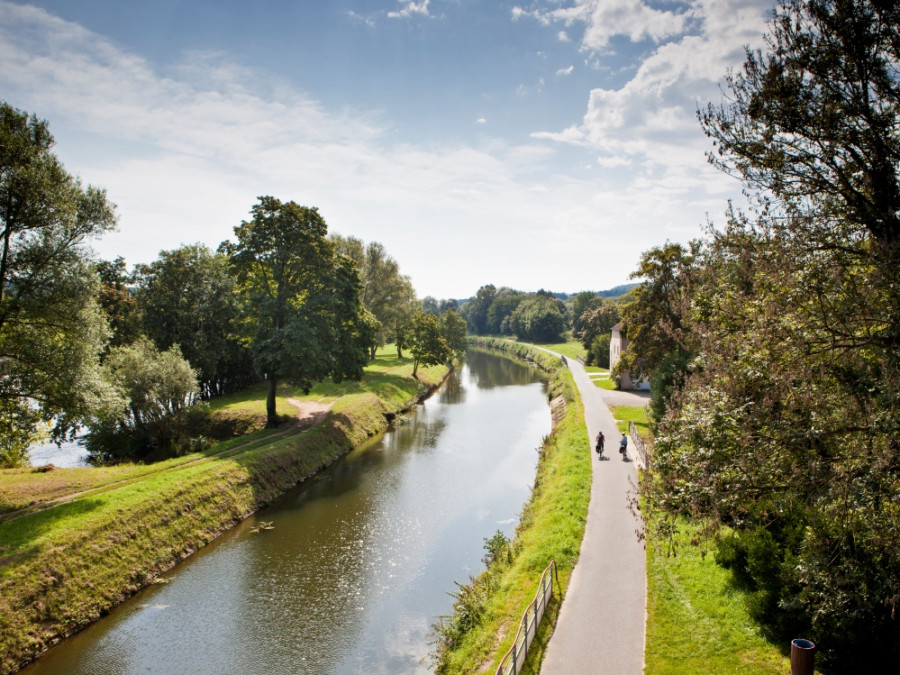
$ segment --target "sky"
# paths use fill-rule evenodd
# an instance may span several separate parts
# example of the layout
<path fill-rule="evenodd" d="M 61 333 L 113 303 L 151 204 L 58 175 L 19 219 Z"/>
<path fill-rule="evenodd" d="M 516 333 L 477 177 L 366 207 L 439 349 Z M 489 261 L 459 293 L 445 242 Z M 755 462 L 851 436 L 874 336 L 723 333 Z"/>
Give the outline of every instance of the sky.
<path fill-rule="evenodd" d="M 697 109 L 724 102 L 723 77 L 743 64 L 746 48 L 760 48 L 774 0 L 253 0 L 39 0 L 29 3 L 0 0 L 0 100 L 47 120 L 56 139 L 55 153 L 84 183 L 102 187 L 117 206 L 118 229 L 90 243 L 99 258 L 123 257 L 129 265 L 154 261 L 161 251 L 199 242 L 214 248 L 230 238 L 262 194 L 318 208 L 332 232 L 382 243 L 423 297 L 468 299 L 483 285 L 572 293 L 604 290 L 628 281 L 642 252 L 669 241 L 685 242 L 701 235 L 704 224 L 722 224 L 729 199 L 741 206 L 741 184 L 710 167 L 704 155 L 713 148 L 696 120 Z"/>

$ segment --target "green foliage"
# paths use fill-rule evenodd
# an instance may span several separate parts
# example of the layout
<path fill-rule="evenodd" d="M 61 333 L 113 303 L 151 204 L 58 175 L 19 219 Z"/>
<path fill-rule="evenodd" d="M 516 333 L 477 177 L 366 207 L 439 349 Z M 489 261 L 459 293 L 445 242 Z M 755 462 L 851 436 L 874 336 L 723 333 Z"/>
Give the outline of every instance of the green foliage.
<path fill-rule="evenodd" d="M 128 344 L 139 338 L 143 333 L 143 319 L 140 306 L 131 289 L 134 281 L 134 275 L 128 273 L 124 258 L 118 257 L 113 261 L 98 261 L 95 265 L 100 278 L 98 300 L 103 310 L 112 333 L 109 344 L 115 346 Z"/>
<path fill-rule="evenodd" d="M 551 342 L 557 342 L 561 340 L 566 328 L 565 308 L 562 302 L 546 291 L 540 292 L 521 301 L 509 318 L 510 331 L 523 340 L 542 343 Z"/>
<path fill-rule="evenodd" d="M 491 285 L 485 285 L 478 289 L 475 297 L 471 299 L 465 304 L 463 314 L 467 321 L 468 330 L 475 335 L 483 335 L 488 334 L 488 312 L 497 294 L 497 290 L 495 286 Z"/>
<path fill-rule="evenodd" d="M 440 316 L 440 332 L 447 345 L 451 358 L 464 356 L 467 348 L 466 321 L 454 310 L 448 309 Z"/>
<path fill-rule="evenodd" d="M 266 376 L 268 387 L 267 417 L 269 426 L 277 426 L 276 395 L 278 380 L 283 379 L 308 391 L 314 383 L 330 377 L 338 382 L 345 378 L 360 379 L 370 348 L 376 341 L 371 320 L 367 320 L 360 299 L 359 277 L 352 261 L 335 253 L 333 244 L 326 239 L 327 225 L 317 210 L 265 196 L 252 209 L 253 219 L 235 228 L 236 242 L 224 242 L 219 249 L 231 258 L 247 310 L 246 319 L 255 365 Z"/>
<path fill-rule="evenodd" d="M 104 364 L 106 377 L 122 398 L 123 405 L 115 412 L 99 416 L 89 422 L 84 444 L 95 459 L 102 461 L 160 459 L 198 449 L 190 437 L 187 411 L 198 391 L 197 375 L 176 345 L 165 352 L 159 352 L 148 339 L 144 338 L 130 345 L 111 348 Z"/>
<path fill-rule="evenodd" d="M 416 312 L 410 321 L 407 337 L 407 345 L 414 359 L 413 377 L 415 378 L 420 365 L 434 365 L 447 362 L 451 355 L 450 347 L 442 334 L 440 322 L 435 314 L 424 312 Z"/>
<path fill-rule="evenodd" d="M 334 233 L 329 237 L 335 244 L 339 253 L 348 257 L 354 261 L 360 274 L 361 286 L 361 300 L 363 305 L 378 323 L 376 330 L 377 337 L 370 352 L 371 358 L 375 358 L 375 349 L 385 344 L 389 337 L 395 338 L 404 323 L 409 320 L 417 307 L 415 291 L 409 277 L 400 273 L 398 263 L 388 255 L 382 244 L 374 241 L 365 246 L 362 241 L 354 237 L 343 237 Z"/>
<path fill-rule="evenodd" d="M 571 326 L 573 335 L 580 335 L 583 328 L 583 317 L 586 312 L 593 310 L 600 306 L 603 300 L 601 296 L 588 290 L 577 294 L 569 300 L 569 313 L 571 317 Z"/>
<path fill-rule="evenodd" d="M 241 342 L 240 318 L 242 310 L 234 279 L 231 274 L 227 257 L 220 253 L 214 253 L 203 245 L 193 244 L 170 251 L 162 251 L 156 261 L 136 267 L 137 297 L 142 311 L 144 331 L 162 351 L 178 345 L 183 355 L 197 371 L 202 397 L 208 398 L 247 386 L 255 377 L 249 351 Z"/>
<path fill-rule="evenodd" d="M 496 335 L 512 335 L 516 333 L 512 327 L 512 316 L 519 306 L 529 295 L 504 287 L 499 290 L 495 298 L 488 309 L 486 326 L 487 334 Z"/>
<path fill-rule="evenodd" d="M 720 559 L 750 591 L 752 611 L 782 640 L 801 632 L 820 644 L 820 659 L 835 672 L 858 672 L 900 659 L 900 508 L 900 266 L 900 178 L 896 170 L 900 141 L 895 131 L 900 105 L 896 66 L 900 53 L 900 10 L 895 3 L 796 0 L 780 3 L 772 22 L 767 54 L 749 52 L 742 72 L 728 78 L 729 101 L 700 115 L 705 130 L 719 145 L 714 164 L 741 177 L 748 187 L 766 190 L 753 217 L 730 211 L 725 229 L 710 232 L 706 249 L 692 260 L 687 286 L 679 283 L 656 304 L 676 308 L 680 324 L 672 322 L 663 334 L 692 359 L 654 362 L 673 375 L 666 413 L 659 420 L 654 459 L 661 481 L 651 494 L 657 507 L 704 516 L 735 531 L 719 545 Z"/>
<path fill-rule="evenodd" d="M 580 315 L 578 323 L 580 328 L 577 334 L 582 344 L 589 353 L 588 364 L 609 368 L 609 343 L 612 329 L 621 319 L 620 305 L 613 300 L 596 298 L 598 299 Z M 606 337 L 605 351 L 598 339 Z"/>
<path fill-rule="evenodd" d="M 53 421 L 55 438 L 62 438 L 111 395 L 99 377 L 99 355 L 108 340 L 108 327 L 96 300 L 98 280 L 85 247 L 86 240 L 115 227 L 114 209 L 101 189 L 83 185 L 66 171 L 51 150 L 54 141 L 46 123 L 0 101 L 0 356 L 0 454 L 5 465 L 24 462 L 24 447 L 44 434 L 46 423 Z"/>
<path fill-rule="evenodd" d="M 493 564 L 511 564 L 512 560 L 512 552 L 510 539 L 500 530 L 497 530 L 493 536 L 484 539 L 484 545 L 485 555 L 483 559 L 484 564 L 488 567 Z"/>
<path fill-rule="evenodd" d="M 642 253 L 638 268 L 631 276 L 646 280 L 632 291 L 634 300 L 622 307 L 623 332 L 629 343 L 616 366 L 616 376 L 625 370 L 630 371 L 633 377 L 638 374 L 650 375 L 670 354 L 677 352 L 688 354 L 693 348 L 693 337 L 686 323 L 691 301 L 692 279 L 702 247 L 702 242 L 692 241 L 687 248 L 678 243 L 669 243 Z"/>
<path fill-rule="evenodd" d="M 587 348 L 587 354 L 586 363 L 589 365 L 594 365 L 599 367 L 608 369 L 610 366 L 610 352 L 611 334 L 607 333 L 603 333 L 595 336 Z"/>

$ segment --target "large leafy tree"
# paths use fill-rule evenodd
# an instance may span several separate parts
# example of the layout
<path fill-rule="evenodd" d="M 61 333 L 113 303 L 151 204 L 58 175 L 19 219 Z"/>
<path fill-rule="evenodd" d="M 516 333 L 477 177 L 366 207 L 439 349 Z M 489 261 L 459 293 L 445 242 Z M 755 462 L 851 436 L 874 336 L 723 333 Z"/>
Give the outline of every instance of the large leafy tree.
<path fill-rule="evenodd" d="M 528 294 L 506 287 L 502 287 L 497 292 L 487 311 L 486 324 L 486 330 L 488 334 L 496 335 L 503 334 L 508 335 L 515 332 L 511 326 L 512 316 L 522 302 L 528 298 Z"/>
<path fill-rule="evenodd" d="M 362 288 L 361 300 L 364 306 L 378 321 L 377 342 L 372 348 L 370 357 L 374 359 L 376 346 L 383 346 L 389 337 L 396 338 L 401 326 L 415 313 L 417 306 L 414 288 L 409 277 L 400 273 L 399 265 L 386 251 L 383 245 L 378 242 L 372 242 L 367 245 L 355 237 L 344 237 L 334 234 L 329 237 L 336 244 L 338 252 L 350 258 L 355 262 L 360 273 Z"/>
<path fill-rule="evenodd" d="M 434 314 L 429 312 L 421 311 L 413 315 L 410 320 L 407 332 L 406 344 L 414 358 L 414 364 L 412 376 L 416 377 L 419 365 L 436 365 L 446 362 L 452 355 L 451 349 L 442 333 L 440 319 Z"/>
<path fill-rule="evenodd" d="M 653 393 L 651 412 L 655 421 L 661 417 L 671 395 L 680 385 L 695 350 L 695 338 L 689 326 L 689 313 L 692 301 L 693 281 L 703 247 L 701 241 L 693 241 L 687 246 L 670 242 L 643 253 L 633 277 L 645 280 L 632 291 L 632 300 L 622 307 L 623 331 L 629 343 L 616 366 L 616 375 L 625 370 L 649 377 Z"/>
<path fill-rule="evenodd" d="M 257 367 L 267 378 L 267 425 L 277 427 L 276 395 L 278 383 L 283 380 L 308 390 L 317 382 L 330 377 L 338 382 L 346 378 L 361 378 L 375 336 L 360 299 L 360 282 L 355 266 L 349 258 L 336 254 L 333 243 L 327 239 L 327 225 L 317 209 L 263 196 L 252 209 L 252 219 L 235 228 L 235 242 L 223 242 L 219 249 L 229 256 L 246 302 L 253 355 Z"/>
<path fill-rule="evenodd" d="M 556 342 L 561 340 L 566 327 L 566 320 L 564 303 L 548 292 L 541 290 L 521 301 L 509 317 L 510 332 L 514 333 L 521 339 L 537 342 Z"/>
<path fill-rule="evenodd" d="M 691 321 L 698 348 L 690 376 L 660 426 L 657 449 L 663 504 L 697 511 L 732 526 L 734 534 L 723 538 L 719 555 L 753 590 L 753 610 L 787 636 L 801 631 L 817 640 L 834 669 L 860 673 L 900 658 L 900 508 L 900 200 L 900 8 L 894 3 L 853 0 L 782 1 L 773 18 L 766 52 L 749 52 L 743 71 L 728 78 L 729 102 L 702 112 L 700 120 L 719 148 L 712 161 L 762 193 L 756 215 L 730 213 L 727 228 L 715 233 L 692 295 Z"/>
<path fill-rule="evenodd" d="M 580 337 L 582 330 L 582 318 L 587 311 L 599 307 L 603 299 L 602 296 L 590 291 L 582 291 L 569 299 L 572 334 L 576 337 Z"/>
<path fill-rule="evenodd" d="M 124 258 L 118 257 L 112 261 L 99 260 L 95 265 L 100 278 L 99 302 L 108 322 L 111 331 L 110 346 L 118 346 L 128 344 L 138 339 L 143 333 L 143 324 L 141 308 L 133 291 L 134 283 L 134 275 L 128 272 Z"/>
<path fill-rule="evenodd" d="M 603 367 L 609 367 L 609 354 L 611 331 L 621 318 L 620 305 L 614 301 L 591 294 L 590 303 L 582 304 L 577 304 L 573 306 L 576 310 L 580 306 L 589 307 L 582 312 L 578 322 L 580 341 L 588 353 L 588 363 Z M 583 298 L 583 293 L 578 295 Z"/>
<path fill-rule="evenodd" d="M 147 265 L 139 265 L 136 270 L 137 296 L 143 311 L 143 325 L 146 333 L 162 351 L 178 345 L 182 354 L 198 371 L 201 392 L 204 398 L 223 394 L 247 385 L 254 375 L 250 353 L 240 342 L 240 299 L 227 257 L 198 243 L 169 251 L 162 251 L 157 260 Z"/>
<path fill-rule="evenodd" d="M 97 302 L 98 282 L 85 242 L 115 226 L 114 210 L 102 189 L 83 185 L 66 171 L 52 151 L 54 141 L 46 122 L 0 102 L 0 463 L 15 464 L 24 461 L 26 449 L 52 421 L 54 437 L 61 438 L 96 407 L 109 400 L 110 391 L 99 376 L 99 355 L 108 340 L 108 328 Z"/>
<path fill-rule="evenodd" d="M 497 290 L 494 285 L 488 284 L 479 288 L 475 296 L 467 301 L 463 307 L 463 315 L 466 319 L 468 328 L 472 333 L 480 335 L 486 334 L 488 330 L 487 322 L 489 309 L 497 294 Z"/>
<path fill-rule="evenodd" d="M 121 406 L 97 416 L 89 422 L 85 442 L 87 448 L 96 460 L 106 461 L 162 459 L 168 456 L 182 454 L 191 449 L 191 435 L 185 412 L 194 403 L 199 390 L 196 372 L 182 355 L 177 345 L 163 352 L 159 351 L 148 338 L 142 337 L 130 344 L 111 347 L 104 363 L 105 376 L 120 396 Z"/>
<path fill-rule="evenodd" d="M 455 356 L 460 357 L 467 351 L 467 343 L 466 322 L 458 312 L 452 309 L 448 309 L 441 314 L 439 321 L 440 331 L 446 343 L 451 357 Z"/>

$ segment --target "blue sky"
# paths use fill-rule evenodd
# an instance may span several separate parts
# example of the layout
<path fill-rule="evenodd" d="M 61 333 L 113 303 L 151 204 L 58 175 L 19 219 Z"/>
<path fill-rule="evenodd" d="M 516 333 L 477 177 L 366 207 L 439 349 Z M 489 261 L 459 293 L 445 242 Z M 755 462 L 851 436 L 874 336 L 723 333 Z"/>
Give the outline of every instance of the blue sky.
<path fill-rule="evenodd" d="M 745 46 L 760 47 L 772 0 L 482 0 L 256 0 L 252 3 L 234 0 L 42 0 L 28 4 L 0 0 L 0 98 L 49 121 L 66 168 L 86 182 L 104 187 L 118 207 L 119 229 L 92 243 L 101 258 L 124 257 L 129 264 L 154 260 L 160 251 L 199 241 L 213 247 L 230 236 L 261 194 L 318 207 L 333 231 L 383 243 L 422 296 L 466 298 L 486 283 L 526 290 L 601 290 L 625 282 L 641 252 L 660 243 L 695 238 L 708 219 L 720 223 L 729 198 L 740 204 L 740 185 L 707 166 L 703 153 L 711 148 L 695 120 L 697 107 L 722 98 L 719 86 L 728 69 L 741 66 Z"/>

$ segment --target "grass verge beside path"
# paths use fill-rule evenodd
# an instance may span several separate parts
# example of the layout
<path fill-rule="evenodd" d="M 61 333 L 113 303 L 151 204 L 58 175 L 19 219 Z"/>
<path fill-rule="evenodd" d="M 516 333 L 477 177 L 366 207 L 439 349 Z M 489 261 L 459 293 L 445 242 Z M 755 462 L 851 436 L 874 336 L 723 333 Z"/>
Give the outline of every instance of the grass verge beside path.
<path fill-rule="evenodd" d="M 297 483 L 320 470 L 385 426 L 387 416 L 401 412 L 442 381 L 446 367 L 419 368 L 419 381 L 411 379 L 411 360 L 401 366 L 367 374 L 367 380 L 353 391 L 349 384 L 323 423 L 306 432 L 274 438 L 259 437 L 253 445 L 198 462 L 178 464 L 122 484 L 0 525 L 0 673 L 12 672 L 58 639 L 91 623 L 161 573 Z M 57 471 L 39 475 L 55 480 Z M 0 472 L 0 486 L 9 477 Z M 60 473 L 83 470 L 59 469 Z M 114 471 L 107 476 L 122 478 Z"/>
<path fill-rule="evenodd" d="M 579 357 L 584 358 L 587 356 L 587 352 L 581 343 L 575 340 L 571 340 L 561 343 L 547 343 L 535 344 L 535 346 L 561 354 L 567 358 L 576 359 Z"/>
<path fill-rule="evenodd" d="M 657 531 L 658 519 L 651 516 L 647 529 L 648 612 L 644 675 L 680 675 L 684 673 L 725 673 L 737 675 L 770 675 L 774 673 L 790 674 L 790 661 L 778 648 L 763 637 L 747 611 L 744 595 L 731 584 L 731 572 L 716 564 L 713 552 L 706 552 L 711 544 L 699 531 L 684 520 L 678 520 L 679 532 L 671 542 Z"/>
<path fill-rule="evenodd" d="M 616 420 L 619 431 L 623 433 L 629 433 L 629 422 L 634 422 L 639 432 L 644 439 L 649 438 L 650 434 L 648 414 L 648 410 L 646 406 L 609 406 L 611 412 Z"/>
<path fill-rule="evenodd" d="M 556 408 L 556 425 L 542 446 L 532 496 L 523 511 L 512 546 L 512 562 L 501 561 L 470 583 L 473 593 L 461 590 L 456 604 L 457 613 L 446 621 L 468 624 L 471 617 L 477 617 L 449 650 L 444 651 L 436 672 L 445 674 L 493 672 L 513 641 L 523 612 L 534 597 L 541 574 L 552 559 L 558 564 L 558 584 L 554 584 L 554 594 L 530 651 L 524 673 L 537 673 L 580 550 L 590 497 L 591 475 L 590 452 L 582 405 L 570 373 L 562 367 L 557 358 L 523 344 L 492 338 L 470 338 L 470 344 L 504 351 L 534 363 L 551 377 L 551 398 L 565 401 L 565 406 Z M 460 606 L 459 598 L 465 598 L 466 607 Z"/>

